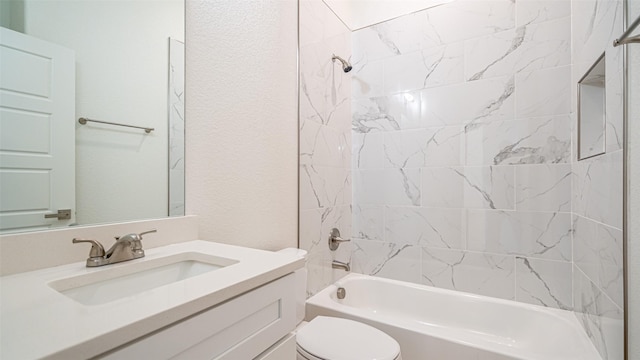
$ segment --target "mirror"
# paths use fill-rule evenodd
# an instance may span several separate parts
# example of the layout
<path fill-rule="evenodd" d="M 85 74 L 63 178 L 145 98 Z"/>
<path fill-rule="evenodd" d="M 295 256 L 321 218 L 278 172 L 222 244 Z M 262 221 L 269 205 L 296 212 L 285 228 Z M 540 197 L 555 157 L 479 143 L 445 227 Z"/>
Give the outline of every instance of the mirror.
<path fill-rule="evenodd" d="M 36 131 L 18 120 L 29 118 L 32 123 L 46 123 L 24 109 L 17 109 L 7 103 L 9 96 L 3 83 L 0 124 L 3 134 L 13 124 L 20 123 L 21 130 L 2 137 L 0 143 L 0 188 L 5 190 L 14 182 L 19 190 L 0 195 L 3 232 L 43 230 L 58 226 L 82 225 L 184 215 L 184 0 L 2 0 L 0 26 L 26 35 L 34 40 L 53 44 L 73 55 L 70 83 L 75 87 L 71 116 L 66 116 L 64 122 L 73 124 L 64 141 L 58 141 L 47 135 L 35 137 Z M 56 171 L 28 170 L 17 176 L 13 159 L 8 160 L 13 150 L 7 148 L 11 142 L 25 147 L 24 154 L 46 157 L 46 151 L 39 155 L 35 138 L 42 138 L 51 143 L 41 146 L 45 148 L 59 142 L 73 143 L 72 167 L 76 171 L 65 183 L 74 183 L 71 218 L 64 222 L 55 218 L 44 224 L 25 223 L 18 226 L 5 226 L 7 218 L 38 212 L 37 217 L 57 216 L 58 207 L 49 204 L 57 189 L 46 182 Z M 15 87 L 30 86 L 44 81 L 30 79 L 38 72 L 23 68 L 24 64 L 43 62 L 41 68 L 54 72 L 55 58 L 46 64 L 47 56 L 31 56 L 36 60 L 22 61 L 30 51 L 17 51 L 3 42 L 10 37 L 2 35 L 2 75 L 15 74 Z M 128 125 L 154 128 L 150 133 L 135 128 L 92 122 L 83 125 L 78 122 L 79 117 Z M 51 76 L 43 88 L 58 84 L 58 72 Z M 36 194 L 42 196 L 43 201 L 35 199 Z M 54 127 L 54 122 L 44 125 Z"/>
<path fill-rule="evenodd" d="M 606 124 L 605 109 L 605 53 L 596 62 L 587 72 L 578 83 L 578 161 L 601 154 L 605 153 L 605 128 Z"/>

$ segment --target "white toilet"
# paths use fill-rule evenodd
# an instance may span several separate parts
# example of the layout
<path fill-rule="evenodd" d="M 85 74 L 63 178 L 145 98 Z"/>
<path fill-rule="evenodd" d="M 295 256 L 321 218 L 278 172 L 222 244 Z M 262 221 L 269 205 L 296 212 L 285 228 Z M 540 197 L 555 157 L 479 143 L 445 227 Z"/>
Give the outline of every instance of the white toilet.
<path fill-rule="evenodd" d="M 371 326 L 358 322 L 341 318 L 318 316 L 297 331 L 296 337 L 297 347 L 297 360 L 401 360 L 399 343 L 385 333 Z"/>
<path fill-rule="evenodd" d="M 307 275 L 306 267 L 295 272 L 297 292 L 297 314 L 298 328 L 296 333 L 297 351 L 297 360 L 401 360 L 400 347 L 397 341 L 385 333 L 371 326 L 356 321 L 333 317 L 319 316 L 307 323 L 303 322 L 305 313 L 304 309 L 306 298 Z M 288 248 L 280 251 L 306 258 L 306 251 L 292 248 Z"/>

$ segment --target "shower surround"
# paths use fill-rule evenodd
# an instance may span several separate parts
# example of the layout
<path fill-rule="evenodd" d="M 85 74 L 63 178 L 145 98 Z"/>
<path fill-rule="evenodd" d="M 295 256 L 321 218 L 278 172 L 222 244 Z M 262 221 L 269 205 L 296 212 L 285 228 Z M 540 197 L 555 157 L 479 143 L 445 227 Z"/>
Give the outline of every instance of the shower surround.
<path fill-rule="evenodd" d="M 611 42 L 622 30 L 622 2 L 607 0 L 553 1 L 515 0 L 459 0 L 350 32 L 322 1 L 302 0 L 300 11 L 301 111 L 300 246 L 310 251 L 309 295 L 315 294 L 345 273 L 331 269 L 330 261 L 350 259 L 355 272 L 574 311 L 603 359 L 621 359 L 622 341 L 622 111 L 622 60 L 620 49 L 612 50 Z M 576 82 L 607 48 L 607 153 L 590 159 L 576 161 Z M 352 243 L 342 245 L 337 253 L 330 253 L 326 243 L 329 231 L 334 226 L 352 237 Z M 348 75 L 329 63 L 332 52 L 349 59 L 354 68 Z"/>
<path fill-rule="evenodd" d="M 336 252 L 331 252 L 328 247 L 328 238 L 332 228 L 338 228 L 343 236 L 348 238 L 351 233 L 351 208 L 352 194 L 351 169 L 351 73 L 344 73 L 340 62 L 332 63 L 333 54 L 348 60 L 351 55 L 351 32 L 321 0 L 300 0 L 299 54 L 300 62 L 300 166 L 299 170 L 300 184 L 299 240 L 301 248 L 308 251 L 308 294 L 313 295 L 346 273 L 342 270 L 333 270 L 330 263 L 335 259 L 345 262 L 350 258 L 350 244 L 342 244 Z"/>
<path fill-rule="evenodd" d="M 456 1 L 353 32 L 353 54 L 354 74 L 352 107 L 353 121 L 353 235 L 356 240 L 352 258 L 353 271 L 562 309 L 572 310 L 571 172 L 571 3 L 566 1 Z"/>

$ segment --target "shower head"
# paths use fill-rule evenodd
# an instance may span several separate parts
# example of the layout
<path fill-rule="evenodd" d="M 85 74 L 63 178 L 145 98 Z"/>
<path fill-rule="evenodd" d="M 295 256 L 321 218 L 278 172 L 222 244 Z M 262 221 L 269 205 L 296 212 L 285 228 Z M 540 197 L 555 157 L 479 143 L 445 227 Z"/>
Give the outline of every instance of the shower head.
<path fill-rule="evenodd" d="M 347 73 L 352 70 L 352 67 L 350 63 L 342 58 L 334 54 L 332 57 L 332 61 L 334 62 L 337 60 L 339 60 L 341 62 L 342 66 L 344 72 Z"/>

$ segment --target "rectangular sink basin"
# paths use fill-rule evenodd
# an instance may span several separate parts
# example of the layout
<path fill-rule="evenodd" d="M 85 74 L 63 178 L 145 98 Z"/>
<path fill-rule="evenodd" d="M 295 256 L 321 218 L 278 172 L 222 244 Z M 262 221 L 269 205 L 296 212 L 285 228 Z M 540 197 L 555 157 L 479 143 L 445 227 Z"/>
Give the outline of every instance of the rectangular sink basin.
<path fill-rule="evenodd" d="M 62 294 L 84 305 L 99 305 L 141 293 L 159 287 L 211 272 L 238 262 L 237 260 L 230 259 L 194 252 L 188 252 L 151 260 L 143 261 L 124 262 L 114 265 L 108 265 L 95 272 L 54 281 L 47 284 L 52 288 Z"/>

